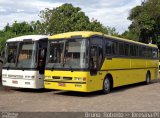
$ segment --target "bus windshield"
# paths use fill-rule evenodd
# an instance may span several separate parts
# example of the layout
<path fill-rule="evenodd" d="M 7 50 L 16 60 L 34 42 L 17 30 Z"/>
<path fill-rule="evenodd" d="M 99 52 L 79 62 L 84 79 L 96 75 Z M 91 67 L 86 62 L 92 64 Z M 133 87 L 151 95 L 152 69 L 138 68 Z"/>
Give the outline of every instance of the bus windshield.
<path fill-rule="evenodd" d="M 59 68 L 60 69 L 81 69 L 88 68 L 88 64 L 87 53 L 86 48 L 88 44 L 88 40 L 86 39 L 69 39 L 69 40 L 51 41 L 49 44 L 49 48 L 48 59 L 47 63 L 46 68 L 55 69 Z"/>
<path fill-rule="evenodd" d="M 11 42 L 13 43 L 8 43 L 6 44 L 5 53 L 5 57 L 3 66 L 8 68 L 12 67 L 16 67 L 16 58 L 17 54 L 18 44 L 17 42 Z"/>
<path fill-rule="evenodd" d="M 35 59 L 36 55 L 35 57 L 36 53 L 36 43 L 34 42 L 24 42 L 20 44 L 19 52 L 17 66 L 19 68 L 35 68 L 36 66 L 35 60 L 37 59 Z"/>

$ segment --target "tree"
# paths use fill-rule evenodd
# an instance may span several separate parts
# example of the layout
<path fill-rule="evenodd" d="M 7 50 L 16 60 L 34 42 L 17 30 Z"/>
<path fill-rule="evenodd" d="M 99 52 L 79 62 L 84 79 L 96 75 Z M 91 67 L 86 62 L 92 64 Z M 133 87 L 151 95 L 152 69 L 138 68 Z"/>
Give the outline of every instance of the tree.
<path fill-rule="evenodd" d="M 32 25 L 28 23 L 24 21 L 25 22 L 17 23 L 17 21 L 15 21 L 12 25 L 10 29 L 10 31 L 16 34 L 17 35 L 27 34 L 31 34 L 34 33 L 34 30 L 32 26 L 30 26 Z"/>
<path fill-rule="evenodd" d="M 144 43 L 149 43 L 151 41 L 156 44 L 159 42 L 160 32 L 160 0 L 148 0 L 144 2 L 139 6 L 137 6 L 132 9 L 130 14 L 128 18 L 128 19 L 132 21 L 132 23 L 129 27 L 129 31 L 126 32 L 121 35 L 124 37 L 128 37 L 131 39 L 136 38 L 134 39 Z"/>
<path fill-rule="evenodd" d="M 38 33 L 37 31 L 34 27 L 36 23 L 30 23 L 24 22 L 18 23 L 16 20 L 10 27 L 9 23 L 7 23 L 7 24 L 4 28 L 4 29 L 0 31 L 0 50 L 2 50 L 4 48 L 6 40 L 10 38 L 11 38 L 23 35 L 35 34 L 39 34 Z"/>
<path fill-rule="evenodd" d="M 7 31 L 8 32 L 0 31 L 0 50 L 1 52 L 3 48 L 4 48 L 6 40 L 8 39 L 16 36 L 14 33 Z"/>
<path fill-rule="evenodd" d="M 73 5 L 69 4 L 64 4 L 61 6 L 56 8 L 50 9 L 46 8 L 46 9 L 41 11 L 40 13 L 41 21 L 41 25 L 44 26 L 44 30 L 41 30 L 46 34 L 53 34 L 65 32 L 69 31 L 80 30 L 86 29 L 87 26 L 89 22 L 89 18 L 84 14 L 79 7 L 73 7 Z"/>
<path fill-rule="evenodd" d="M 43 26 L 39 20 L 35 21 L 32 21 L 31 24 L 32 29 L 34 34 L 44 34 L 45 31 L 44 30 Z"/>
<path fill-rule="evenodd" d="M 108 34 L 108 26 L 107 28 L 103 26 L 100 22 L 94 19 L 90 20 L 88 16 L 86 16 L 84 12 L 81 11 L 81 8 L 77 7 L 75 7 L 71 4 L 63 4 L 63 5 L 56 8 L 50 9 L 46 8 L 46 9 L 41 11 L 40 14 L 41 21 L 40 26 L 41 24 L 40 31 L 41 33 L 50 34 L 54 34 L 66 32 L 73 31 L 85 31 L 83 30 L 95 31 L 102 32 Z"/>

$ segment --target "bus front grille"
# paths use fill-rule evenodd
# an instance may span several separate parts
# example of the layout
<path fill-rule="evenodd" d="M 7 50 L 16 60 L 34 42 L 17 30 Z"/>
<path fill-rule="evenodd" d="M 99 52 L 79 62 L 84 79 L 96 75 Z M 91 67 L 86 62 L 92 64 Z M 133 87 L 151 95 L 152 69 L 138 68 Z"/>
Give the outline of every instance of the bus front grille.
<path fill-rule="evenodd" d="M 60 76 L 52 76 L 52 79 L 60 79 Z"/>
<path fill-rule="evenodd" d="M 57 79 L 66 80 L 72 80 L 72 77 L 68 77 L 56 76 L 52 76 L 52 80 L 53 79 L 59 80 Z"/>
<path fill-rule="evenodd" d="M 63 80 L 72 80 L 72 77 L 63 77 Z"/>

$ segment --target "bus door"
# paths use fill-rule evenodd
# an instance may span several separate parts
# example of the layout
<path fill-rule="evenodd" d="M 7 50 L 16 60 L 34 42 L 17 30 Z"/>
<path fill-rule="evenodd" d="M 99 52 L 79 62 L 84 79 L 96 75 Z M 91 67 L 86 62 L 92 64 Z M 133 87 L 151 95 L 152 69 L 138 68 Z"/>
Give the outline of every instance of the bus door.
<path fill-rule="evenodd" d="M 90 58 L 88 59 L 90 59 L 89 63 L 90 61 L 89 67 L 90 65 L 90 74 L 92 81 L 93 85 L 92 83 L 93 86 L 91 87 L 95 88 L 95 86 L 100 85 L 101 85 L 103 79 L 101 70 L 102 64 L 104 59 L 102 58 L 104 57 L 103 54 L 103 50 L 102 46 L 103 48 L 102 38 L 100 37 L 95 37 L 91 39 L 90 42 Z"/>
<path fill-rule="evenodd" d="M 97 46 L 93 45 L 90 47 L 90 69 L 91 75 L 97 75 L 98 71 L 100 71 L 102 65 L 103 55 L 101 48 Z"/>
<path fill-rule="evenodd" d="M 40 74 L 44 74 L 45 65 L 47 53 L 47 48 L 48 40 L 46 39 L 42 39 L 44 40 L 39 40 L 38 45 L 38 61 L 37 59 L 38 63 L 38 67 L 39 71 Z"/>

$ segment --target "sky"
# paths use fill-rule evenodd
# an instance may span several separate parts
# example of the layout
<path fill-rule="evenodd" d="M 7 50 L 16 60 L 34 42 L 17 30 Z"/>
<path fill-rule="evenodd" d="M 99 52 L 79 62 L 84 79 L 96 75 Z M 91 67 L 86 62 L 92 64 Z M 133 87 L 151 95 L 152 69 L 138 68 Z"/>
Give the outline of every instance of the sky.
<path fill-rule="evenodd" d="M 142 0 L 0 0 L 0 30 L 2 30 L 7 23 L 11 24 L 15 21 L 22 22 L 22 21 L 26 21 L 28 22 L 38 20 L 40 19 L 39 15 L 41 10 L 44 10 L 45 8 L 49 8 L 51 9 L 60 6 L 65 3 L 70 3 L 74 5 L 76 7 L 80 7 L 85 14 L 91 19 L 93 18 L 96 19 L 101 22 L 104 26 L 115 27 L 118 33 L 123 33 L 126 29 L 127 31 L 128 27 L 131 23 L 131 21 L 127 20 L 127 18 L 132 8 L 138 5 L 140 5 Z"/>

